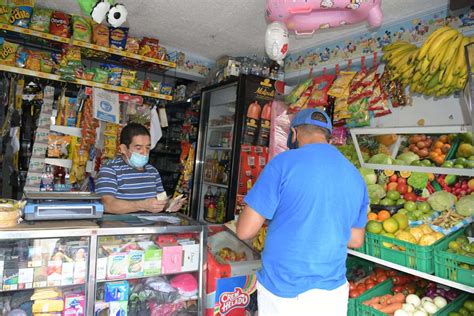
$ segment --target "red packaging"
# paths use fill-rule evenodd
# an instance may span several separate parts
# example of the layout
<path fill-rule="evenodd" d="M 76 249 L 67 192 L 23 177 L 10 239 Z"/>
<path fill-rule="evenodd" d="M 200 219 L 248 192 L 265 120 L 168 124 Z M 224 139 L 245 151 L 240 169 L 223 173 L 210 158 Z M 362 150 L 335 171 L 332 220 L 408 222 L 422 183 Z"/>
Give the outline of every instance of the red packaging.
<path fill-rule="evenodd" d="M 51 16 L 50 20 L 49 31 L 50 34 L 68 38 L 71 36 L 71 31 L 70 27 L 71 21 L 71 15 L 58 11 L 54 11 Z"/>
<path fill-rule="evenodd" d="M 158 58 L 159 46 L 159 41 L 160 40 L 146 37 L 144 37 L 140 43 L 140 49 L 139 53 L 144 56 L 152 58 Z"/>
<path fill-rule="evenodd" d="M 253 146 L 253 155 L 255 156 L 256 162 L 255 175 L 255 179 L 254 184 L 260 174 L 263 170 L 267 162 L 268 158 L 268 148 L 266 147 L 257 146 Z"/>
<path fill-rule="evenodd" d="M 327 93 L 332 84 L 336 77 L 335 75 L 328 74 L 322 75 L 313 79 L 313 86 L 310 97 L 305 107 L 307 108 L 326 107 L 328 104 L 328 95 Z"/>
<path fill-rule="evenodd" d="M 256 163 L 255 158 L 252 153 L 252 146 L 246 145 L 242 145 L 241 149 L 240 162 L 240 169 L 238 190 L 238 194 L 246 195 L 248 191 L 253 185 L 254 178 L 253 171 L 256 167 Z"/>

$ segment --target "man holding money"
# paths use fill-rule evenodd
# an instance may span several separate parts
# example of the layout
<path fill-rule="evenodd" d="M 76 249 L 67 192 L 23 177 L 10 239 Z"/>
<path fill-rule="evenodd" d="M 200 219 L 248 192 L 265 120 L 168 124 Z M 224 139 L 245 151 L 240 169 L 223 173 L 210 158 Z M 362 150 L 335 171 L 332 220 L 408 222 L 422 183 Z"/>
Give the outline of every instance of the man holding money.
<path fill-rule="evenodd" d="M 115 214 L 124 214 L 142 211 L 147 211 L 153 213 L 158 213 L 164 210 L 168 202 L 162 183 L 160 175 L 155 167 L 148 163 L 151 146 L 150 134 L 147 128 L 142 125 L 135 123 L 130 123 L 122 129 L 120 136 L 120 156 L 101 167 L 96 183 L 96 191 L 102 198 L 102 202 L 104 206 L 105 212 Z M 166 211 L 176 211 L 180 209 L 183 201 L 179 205 L 175 205 L 172 210 Z"/>

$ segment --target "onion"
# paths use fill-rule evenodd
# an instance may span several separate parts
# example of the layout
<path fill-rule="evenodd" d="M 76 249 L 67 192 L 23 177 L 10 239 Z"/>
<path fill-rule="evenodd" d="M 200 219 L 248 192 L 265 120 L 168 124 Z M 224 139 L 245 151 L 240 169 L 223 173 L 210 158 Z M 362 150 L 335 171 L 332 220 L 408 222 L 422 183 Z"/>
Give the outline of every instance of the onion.
<path fill-rule="evenodd" d="M 425 302 L 429 301 L 427 302 L 433 302 L 433 299 L 430 297 L 426 296 L 422 298 L 421 300 L 421 304 L 422 306 Z"/>
<path fill-rule="evenodd" d="M 413 316 L 428 316 L 428 314 L 423 310 L 420 309 L 416 310 L 413 314 Z"/>
<path fill-rule="evenodd" d="M 447 304 L 447 300 L 445 298 L 438 296 L 439 297 L 435 297 L 434 300 L 433 299 L 435 305 L 440 309 L 446 306 Z"/>
<path fill-rule="evenodd" d="M 409 316 L 409 315 L 405 310 L 401 309 L 400 309 L 396 311 L 395 310 L 394 316 Z"/>
<path fill-rule="evenodd" d="M 406 298 L 406 303 L 412 304 L 415 308 L 416 307 L 420 306 L 421 302 L 420 298 L 417 295 L 413 294 L 409 294 Z"/>
<path fill-rule="evenodd" d="M 428 301 L 425 301 L 423 305 L 423 308 L 427 313 L 432 314 L 436 313 L 438 310 L 437 306 L 433 303 Z"/>
<path fill-rule="evenodd" d="M 414 312 L 415 310 L 415 306 L 409 303 L 406 303 L 402 305 L 402 309 L 406 311 L 407 312 Z"/>

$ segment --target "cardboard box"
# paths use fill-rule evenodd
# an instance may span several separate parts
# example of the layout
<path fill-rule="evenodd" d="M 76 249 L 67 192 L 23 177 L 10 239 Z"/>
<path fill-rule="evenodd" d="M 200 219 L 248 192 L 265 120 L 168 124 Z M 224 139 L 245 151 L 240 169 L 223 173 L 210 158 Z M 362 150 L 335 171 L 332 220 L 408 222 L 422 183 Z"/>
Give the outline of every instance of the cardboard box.
<path fill-rule="evenodd" d="M 61 285 L 62 277 L 62 261 L 57 260 L 55 261 L 49 261 L 48 264 L 47 273 L 48 277 L 47 278 L 47 282 L 48 286 L 59 286 Z"/>
<path fill-rule="evenodd" d="M 116 282 L 107 282 L 105 283 L 104 292 L 105 302 L 128 301 L 129 291 L 129 285 L 128 281 L 118 281 Z"/>
<path fill-rule="evenodd" d="M 162 261 L 163 251 L 155 245 L 150 245 L 146 250 L 144 254 L 144 275 L 146 276 L 150 276 L 157 275 L 161 274 L 162 269 Z"/>
<path fill-rule="evenodd" d="M 96 279 L 99 280 L 104 280 L 106 279 L 107 271 L 107 262 L 108 258 L 106 257 L 102 257 L 104 258 L 98 258 L 97 260 L 96 275 Z"/>
<path fill-rule="evenodd" d="M 183 253 L 182 246 L 175 244 L 167 245 L 162 246 L 163 251 L 162 264 L 162 273 L 167 274 L 181 272 L 182 264 Z"/>
<path fill-rule="evenodd" d="M 196 271 L 199 269 L 199 244 L 192 244 L 190 245 L 182 245 L 183 254 L 183 258 L 182 263 L 181 272 Z"/>
<path fill-rule="evenodd" d="M 81 316 L 85 315 L 85 295 L 81 294 L 69 294 L 64 296 L 64 307 L 63 316 Z"/>
<path fill-rule="evenodd" d="M 127 278 L 140 277 L 144 276 L 144 251 L 140 250 L 131 250 L 128 254 L 128 263 Z"/>
<path fill-rule="evenodd" d="M 119 279 L 126 278 L 128 269 L 128 254 L 126 253 L 115 253 L 108 256 L 107 269 L 107 279 Z"/>

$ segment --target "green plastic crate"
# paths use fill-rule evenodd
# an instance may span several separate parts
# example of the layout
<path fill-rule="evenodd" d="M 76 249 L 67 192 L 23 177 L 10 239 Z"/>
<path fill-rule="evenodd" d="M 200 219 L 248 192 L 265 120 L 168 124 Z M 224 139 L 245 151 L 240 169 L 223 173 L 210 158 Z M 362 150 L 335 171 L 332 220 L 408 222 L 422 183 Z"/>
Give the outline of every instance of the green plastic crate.
<path fill-rule="evenodd" d="M 464 230 L 460 230 L 442 240 L 435 248 L 435 275 L 445 279 L 447 279 L 470 286 L 474 286 L 474 270 L 466 269 L 459 267 L 459 263 L 465 263 L 474 266 L 474 258 L 457 254 L 447 252 L 449 242 L 464 234 Z"/>
<path fill-rule="evenodd" d="M 373 271 L 375 264 L 372 262 L 370 262 L 360 258 L 352 256 L 348 256 L 347 260 L 346 261 L 346 267 L 348 271 L 351 267 L 358 265 L 362 267 L 367 274 L 372 271 Z M 356 309 L 355 304 L 356 306 L 355 298 L 349 298 L 348 301 L 348 310 L 347 315 L 350 316 L 356 316 Z"/>
<path fill-rule="evenodd" d="M 391 280 L 388 280 L 381 283 L 367 292 L 356 298 L 356 316 L 383 316 L 388 315 L 371 307 L 361 304 L 365 301 L 376 296 L 379 296 L 387 294 L 394 294 L 391 290 L 393 284 Z M 432 316 L 447 316 L 450 312 L 455 310 L 460 307 L 467 298 L 468 298 L 469 294 L 465 293 L 461 293 L 456 299 L 434 314 Z"/>
<path fill-rule="evenodd" d="M 413 269 L 423 272 L 431 274 L 435 272 L 434 253 L 435 246 L 439 244 L 444 238 L 429 246 L 422 246 L 396 239 L 367 232 L 366 235 L 366 253 L 372 256 L 394 263 Z M 390 248 L 383 246 L 388 244 L 392 244 L 399 247 L 403 247 L 405 251 Z"/>

